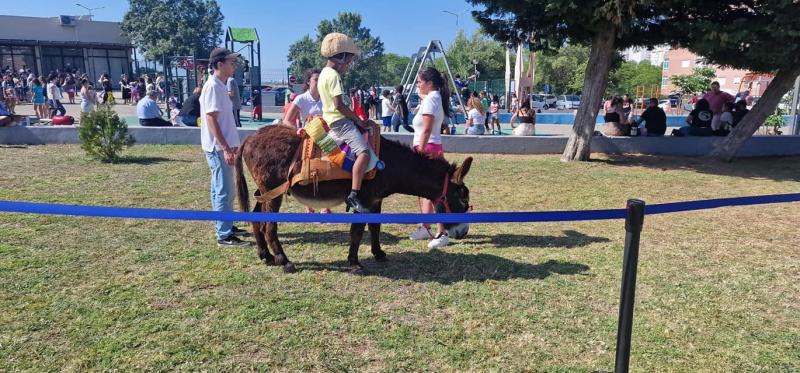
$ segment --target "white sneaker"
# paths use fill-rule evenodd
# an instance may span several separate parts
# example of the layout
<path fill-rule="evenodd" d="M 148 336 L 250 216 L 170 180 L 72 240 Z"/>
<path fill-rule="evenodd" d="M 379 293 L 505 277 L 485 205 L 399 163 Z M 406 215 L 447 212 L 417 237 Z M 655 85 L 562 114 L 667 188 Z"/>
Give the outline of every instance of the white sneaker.
<path fill-rule="evenodd" d="M 428 244 L 428 248 L 431 249 L 437 249 L 448 245 L 449 241 L 448 235 L 444 234 L 445 235 L 442 235 L 437 238 L 432 239 Z"/>
<path fill-rule="evenodd" d="M 432 238 L 433 238 L 433 234 L 431 233 L 429 228 L 424 227 L 423 225 L 419 225 L 417 229 L 409 236 L 410 240 L 428 240 Z"/>

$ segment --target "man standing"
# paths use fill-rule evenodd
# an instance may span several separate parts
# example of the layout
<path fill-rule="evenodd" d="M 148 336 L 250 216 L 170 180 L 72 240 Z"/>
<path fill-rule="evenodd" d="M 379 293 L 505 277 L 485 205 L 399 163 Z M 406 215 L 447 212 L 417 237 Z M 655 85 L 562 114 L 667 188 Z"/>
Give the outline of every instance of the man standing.
<path fill-rule="evenodd" d="M 235 80 L 232 75 L 227 79 L 226 83 L 228 95 L 230 98 L 232 105 L 232 110 L 234 117 L 236 127 L 241 127 L 240 112 L 242 104 L 239 92 L 239 88 Z"/>
<path fill-rule="evenodd" d="M 712 129 L 716 130 L 720 128 L 720 121 L 723 110 L 723 103 L 733 103 L 734 97 L 728 93 L 720 90 L 720 85 L 717 81 L 711 82 L 711 91 L 707 93 L 702 97 L 708 101 L 713 116 L 711 124 Z"/>
<path fill-rule="evenodd" d="M 228 94 L 226 83 L 233 74 L 236 68 L 238 54 L 224 48 L 216 48 L 211 53 L 209 60 L 213 73 L 203 86 L 200 97 L 201 137 L 202 148 L 205 153 L 211 173 L 211 199 L 213 211 L 233 211 L 233 197 L 235 193 L 233 174 L 233 166 L 240 144 L 240 140 L 236 125 L 231 98 Z M 235 228 L 232 221 L 216 221 L 215 228 L 218 246 L 239 246 L 250 244 L 239 239 L 235 234 L 244 234 L 243 230 Z"/>

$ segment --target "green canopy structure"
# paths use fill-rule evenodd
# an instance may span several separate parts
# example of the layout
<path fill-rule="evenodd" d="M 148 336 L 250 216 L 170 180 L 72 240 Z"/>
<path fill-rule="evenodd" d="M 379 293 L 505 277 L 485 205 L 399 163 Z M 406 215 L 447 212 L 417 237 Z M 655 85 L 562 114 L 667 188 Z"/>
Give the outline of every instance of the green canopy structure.
<path fill-rule="evenodd" d="M 240 28 L 228 27 L 228 35 L 226 39 L 240 43 L 257 42 L 259 41 L 258 35 L 256 29 L 252 28 Z"/>
<path fill-rule="evenodd" d="M 242 71 L 243 75 L 235 74 L 234 77 L 241 86 L 249 87 L 247 89 L 257 88 L 261 86 L 260 66 L 260 42 L 258 34 L 255 28 L 248 28 L 228 27 L 225 38 L 225 47 L 240 54 L 245 48 L 249 48 L 249 58 L 246 58 L 248 63 Z M 236 43 L 245 45 L 237 49 Z M 242 53 L 242 56 L 247 56 L 248 53 Z"/>

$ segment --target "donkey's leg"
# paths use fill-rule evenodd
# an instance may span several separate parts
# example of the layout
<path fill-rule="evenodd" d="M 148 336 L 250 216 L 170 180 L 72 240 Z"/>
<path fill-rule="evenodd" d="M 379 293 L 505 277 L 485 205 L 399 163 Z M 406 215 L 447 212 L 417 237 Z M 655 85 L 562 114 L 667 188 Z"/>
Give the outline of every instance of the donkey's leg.
<path fill-rule="evenodd" d="M 360 263 L 358 259 L 358 253 L 360 244 L 362 240 L 366 224 L 362 223 L 355 223 L 351 224 L 350 231 L 350 242 L 348 260 L 349 264 L 351 268 L 351 273 L 357 274 L 361 274 L 363 271 L 363 267 Z"/>
<path fill-rule="evenodd" d="M 268 265 L 274 265 L 274 257 L 268 252 L 267 242 L 265 238 L 265 224 L 260 222 L 251 222 L 253 234 L 256 240 L 258 257 L 264 263 Z M 258 201 L 252 211 L 255 212 L 262 212 L 262 203 Z"/>
<path fill-rule="evenodd" d="M 294 272 L 295 268 L 293 263 L 289 261 L 284 252 L 281 244 L 278 238 L 278 224 L 275 222 L 268 222 L 266 225 L 266 229 L 265 233 L 267 242 L 275 255 L 274 260 L 274 264 L 283 266 L 284 272 L 289 273 Z M 283 197 L 279 196 L 271 200 L 266 209 L 269 212 L 278 212 L 281 206 Z"/>
<path fill-rule="evenodd" d="M 371 242 L 371 251 L 375 258 L 376 262 L 386 262 L 386 253 L 381 249 L 380 242 L 380 235 L 381 223 L 369 223 L 368 226 L 370 234 Z M 375 213 L 381 213 L 382 201 L 379 201 L 370 208 Z"/>

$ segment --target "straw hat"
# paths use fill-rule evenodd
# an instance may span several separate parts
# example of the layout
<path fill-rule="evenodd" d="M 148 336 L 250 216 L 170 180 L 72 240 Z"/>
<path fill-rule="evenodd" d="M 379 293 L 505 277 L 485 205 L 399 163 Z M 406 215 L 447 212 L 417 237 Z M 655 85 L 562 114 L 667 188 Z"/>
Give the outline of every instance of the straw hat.
<path fill-rule="evenodd" d="M 352 38 L 344 34 L 333 32 L 335 33 L 330 33 L 325 36 L 321 44 L 321 52 L 322 56 L 328 58 L 341 53 L 350 53 L 355 55 L 359 55 L 362 53 Z"/>

